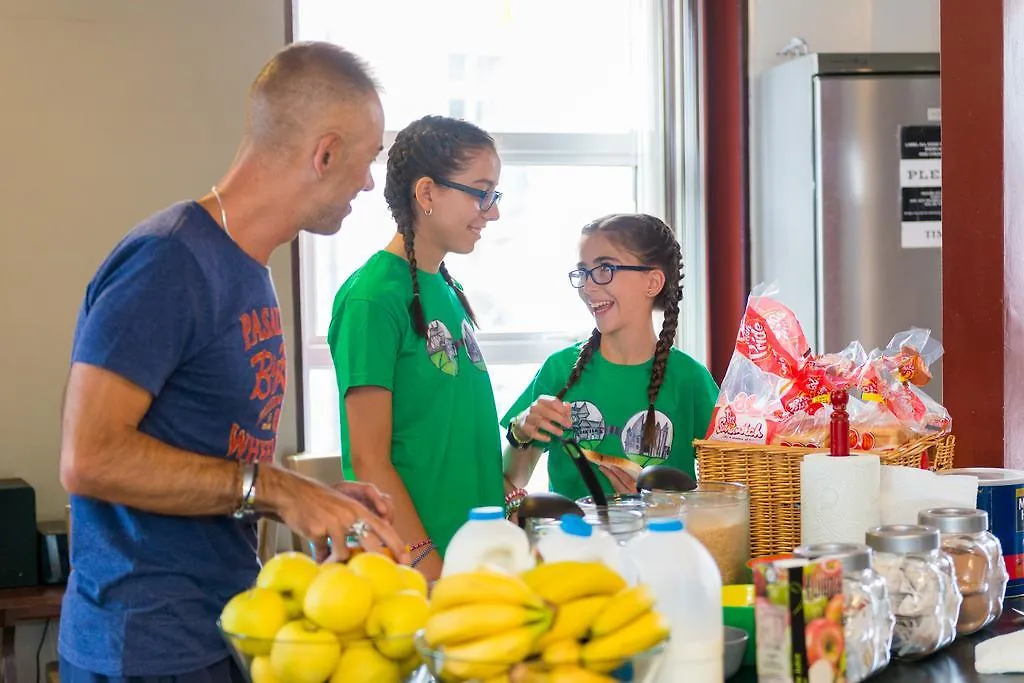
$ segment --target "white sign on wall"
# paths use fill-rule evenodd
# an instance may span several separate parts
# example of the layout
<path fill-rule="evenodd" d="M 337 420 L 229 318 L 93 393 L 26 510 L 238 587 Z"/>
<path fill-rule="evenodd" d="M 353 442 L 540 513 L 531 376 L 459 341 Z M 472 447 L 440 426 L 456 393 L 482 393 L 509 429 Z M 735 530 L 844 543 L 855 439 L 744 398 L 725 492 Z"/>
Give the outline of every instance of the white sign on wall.
<path fill-rule="evenodd" d="M 901 244 L 903 248 L 940 248 L 942 243 L 941 158 L 941 140 L 940 125 L 923 125 L 901 126 L 899 131 L 900 147 L 900 186 Z"/>

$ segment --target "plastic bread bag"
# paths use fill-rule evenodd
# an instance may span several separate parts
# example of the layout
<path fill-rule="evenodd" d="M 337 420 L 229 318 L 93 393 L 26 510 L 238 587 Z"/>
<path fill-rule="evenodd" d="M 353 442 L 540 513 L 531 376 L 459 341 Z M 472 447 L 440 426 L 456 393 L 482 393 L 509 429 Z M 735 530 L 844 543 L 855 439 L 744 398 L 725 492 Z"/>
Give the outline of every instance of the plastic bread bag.
<path fill-rule="evenodd" d="M 864 402 L 882 404 L 903 426 L 908 433 L 908 438 L 947 433 L 951 430 L 951 419 L 947 410 L 919 387 L 927 383 L 931 377 L 928 365 L 938 359 L 942 354 L 941 344 L 930 338 L 929 331 L 917 329 L 897 334 L 885 351 L 876 350 L 871 353 L 867 362 L 862 369 L 858 385 Z"/>
<path fill-rule="evenodd" d="M 810 351 L 802 329 L 793 312 L 774 298 L 778 290 L 773 286 L 758 285 L 749 295 L 726 376 L 723 380 L 707 435 L 708 440 L 762 444 L 771 442 L 780 422 L 789 415 L 779 400 L 783 391 L 799 374 Z"/>
<path fill-rule="evenodd" d="M 764 372 L 744 356 L 734 353 L 722 384 L 707 434 L 708 440 L 741 443 L 766 444 L 771 442 L 785 416 L 778 398 L 781 380 Z"/>
<path fill-rule="evenodd" d="M 801 326 L 794 313 L 774 297 L 779 292 L 774 285 L 759 285 L 752 290 L 748 299 L 737 337 L 733 359 L 739 354 L 746 358 L 764 373 L 785 379 L 793 378 L 798 374 L 810 352 L 809 346 Z"/>
<path fill-rule="evenodd" d="M 848 390 L 857 386 L 861 369 L 867 357 L 862 345 L 855 341 L 850 344 L 841 352 L 807 358 L 797 375 L 785 385 L 780 399 L 785 412 L 796 415 L 803 411 L 810 415 L 814 415 L 827 403 L 832 392 L 842 388 Z"/>

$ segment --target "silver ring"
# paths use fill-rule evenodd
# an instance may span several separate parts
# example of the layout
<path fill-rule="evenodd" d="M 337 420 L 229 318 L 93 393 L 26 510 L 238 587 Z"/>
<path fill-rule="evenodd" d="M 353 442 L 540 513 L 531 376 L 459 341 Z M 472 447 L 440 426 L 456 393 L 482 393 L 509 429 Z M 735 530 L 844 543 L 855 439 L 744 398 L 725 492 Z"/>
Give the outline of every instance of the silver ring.
<path fill-rule="evenodd" d="M 357 519 L 352 525 L 349 530 L 349 536 L 361 539 L 366 536 L 368 532 L 368 525 L 363 519 Z"/>

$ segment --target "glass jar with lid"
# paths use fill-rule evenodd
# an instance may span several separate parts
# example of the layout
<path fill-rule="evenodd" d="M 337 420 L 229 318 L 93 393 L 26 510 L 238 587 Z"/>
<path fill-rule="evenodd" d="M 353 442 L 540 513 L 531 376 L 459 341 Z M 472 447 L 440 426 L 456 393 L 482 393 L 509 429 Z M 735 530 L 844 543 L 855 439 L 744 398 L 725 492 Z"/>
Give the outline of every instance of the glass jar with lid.
<path fill-rule="evenodd" d="M 825 558 L 835 558 L 840 560 L 843 573 L 843 624 L 846 658 L 846 680 L 850 683 L 858 683 L 889 665 L 892 639 L 895 622 L 886 582 L 872 569 L 872 550 L 867 545 L 840 543 L 822 543 L 797 547 L 793 553 L 798 557 L 814 560 Z"/>
<path fill-rule="evenodd" d="M 956 580 L 952 559 L 940 549 L 940 534 L 935 527 L 915 525 L 887 525 L 870 529 L 866 534 L 866 544 L 873 549 L 872 567 L 886 581 L 895 621 L 892 643 L 892 654 L 899 659 L 915 659 L 927 656 L 949 645 L 956 636 L 956 627 L 961 601 L 961 595 Z"/>
<path fill-rule="evenodd" d="M 1009 576 L 1005 565 L 999 540 L 988 531 L 988 513 L 983 510 L 967 508 L 934 508 L 918 512 L 919 524 L 935 527 L 939 530 L 942 549 L 951 557 L 962 599 L 957 626 L 958 633 L 964 635 L 973 633 L 996 620 L 1001 614 L 1003 601 Z"/>

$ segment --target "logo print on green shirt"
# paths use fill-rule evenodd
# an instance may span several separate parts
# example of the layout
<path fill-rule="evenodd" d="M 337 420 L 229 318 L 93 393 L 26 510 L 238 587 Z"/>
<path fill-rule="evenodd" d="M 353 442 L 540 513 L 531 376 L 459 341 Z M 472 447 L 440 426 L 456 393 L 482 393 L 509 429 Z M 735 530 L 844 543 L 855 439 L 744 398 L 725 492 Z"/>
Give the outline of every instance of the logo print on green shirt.
<path fill-rule="evenodd" d="M 590 450 L 596 450 L 608 431 L 602 414 L 595 404 L 585 401 L 575 401 L 571 403 L 572 425 L 572 430 L 581 447 Z"/>
<path fill-rule="evenodd" d="M 426 345 L 427 353 L 433 365 L 446 374 L 453 376 L 458 375 L 457 347 L 450 332 L 444 323 L 439 320 L 431 320 L 427 326 Z"/>
<path fill-rule="evenodd" d="M 486 372 L 486 366 L 483 355 L 476 338 L 472 326 L 467 319 L 462 321 L 462 342 L 470 359 L 479 370 Z"/>
<path fill-rule="evenodd" d="M 623 453 L 631 460 L 642 466 L 667 460 L 671 452 L 674 430 L 671 420 L 661 411 L 655 411 L 656 431 L 653 451 L 649 456 L 641 452 L 641 445 L 644 427 L 646 422 L 646 410 L 638 412 L 628 419 L 622 428 L 607 424 L 601 411 L 593 402 L 581 400 L 571 402 L 572 420 L 572 431 L 582 447 L 589 450 L 599 450 L 600 443 L 609 435 L 617 435 L 620 439 Z"/>

